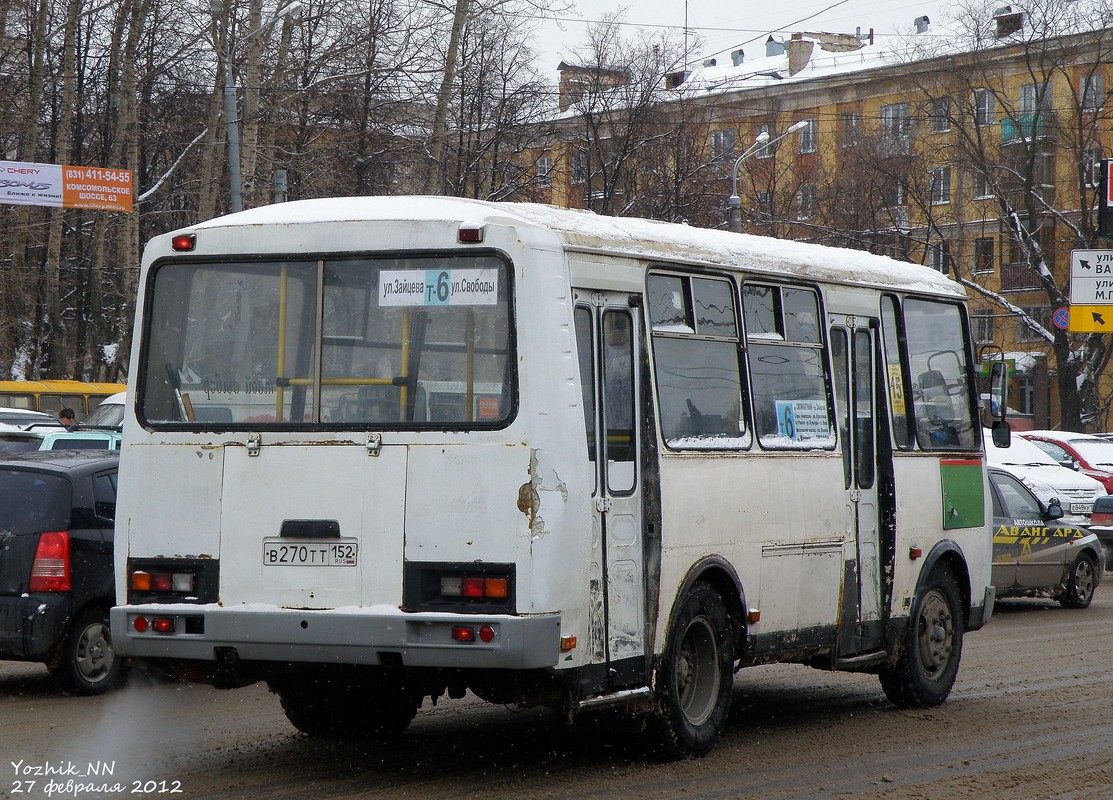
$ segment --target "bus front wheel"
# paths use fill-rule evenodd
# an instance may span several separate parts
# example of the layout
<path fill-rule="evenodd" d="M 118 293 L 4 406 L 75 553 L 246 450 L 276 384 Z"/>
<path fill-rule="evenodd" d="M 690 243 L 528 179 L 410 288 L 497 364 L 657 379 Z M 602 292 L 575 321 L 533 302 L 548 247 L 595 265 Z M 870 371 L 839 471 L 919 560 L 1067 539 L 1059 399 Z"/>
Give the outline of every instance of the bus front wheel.
<path fill-rule="evenodd" d="M 733 675 L 733 647 L 730 622 L 722 599 L 711 586 L 699 582 L 688 594 L 672 625 L 664 653 L 657 670 L 657 694 L 660 706 L 659 712 L 652 720 L 652 735 L 662 755 L 669 758 L 687 758 L 703 755 L 714 745 L 725 726 L 730 704 Z"/>
<path fill-rule="evenodd" d="M 883 690 L 892 703 L 899 708 L 923 708 L 939 705 L 947 698 L 954 684 L 960 663 L 964 625 L 959 591 L 952 573 L 946 568 L 935 569 L 918 593 L 898 660 L 893 664 L 882 669 L 879 676 Z"/>

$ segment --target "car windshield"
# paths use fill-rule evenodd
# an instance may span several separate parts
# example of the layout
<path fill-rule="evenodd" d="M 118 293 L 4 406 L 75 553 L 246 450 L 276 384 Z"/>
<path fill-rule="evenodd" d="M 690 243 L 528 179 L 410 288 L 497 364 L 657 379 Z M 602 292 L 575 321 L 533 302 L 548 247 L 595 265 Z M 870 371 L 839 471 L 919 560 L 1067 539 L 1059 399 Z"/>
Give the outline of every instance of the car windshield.
<path fill-rule="evenodd" d="M 13 453 L 39 450 L 43 438 L 34 435 L 0 433 L 0 453 Z"/>
<path fill-rule="evenodd" d="M 1079 453 L 1084 460 L 1092 465 L 1113 466 L 1113 440 L 1094 439 L 1087 438 L 1068 440 L 1068 444 Z"/>
<path fill-rule="evenodd" d="M 120 403 L 101 403 L 82 423 L 82 427 L 86 428 L 103 427 L 118 427 L 122 425 L 124 414 L 124 405 Z"/>
<path fill-rule="evenodd" d="M 22 534 L 67 529 L 70 521 L 71 491 L 69 481 L 60 476 L 0 467 L 0 496 L 6 501 L 0 504 L 0 533 Z"/>

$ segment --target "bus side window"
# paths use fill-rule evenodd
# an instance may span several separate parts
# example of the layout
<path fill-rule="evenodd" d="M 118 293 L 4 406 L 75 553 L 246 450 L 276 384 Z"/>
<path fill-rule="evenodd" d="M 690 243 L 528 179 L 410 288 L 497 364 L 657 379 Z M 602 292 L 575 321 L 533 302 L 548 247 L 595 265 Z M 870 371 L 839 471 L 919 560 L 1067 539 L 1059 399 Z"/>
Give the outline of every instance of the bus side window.
<path fill-rule="evenodd" d="M 595 415 L 594 417 L 595 378 L 593 356 L 591 311 L 586 307 L 577 307 L 574 316 L 579 369 L 582 392 L 582 400 L 589 461 L 595 462 L 596 457 Z"/>

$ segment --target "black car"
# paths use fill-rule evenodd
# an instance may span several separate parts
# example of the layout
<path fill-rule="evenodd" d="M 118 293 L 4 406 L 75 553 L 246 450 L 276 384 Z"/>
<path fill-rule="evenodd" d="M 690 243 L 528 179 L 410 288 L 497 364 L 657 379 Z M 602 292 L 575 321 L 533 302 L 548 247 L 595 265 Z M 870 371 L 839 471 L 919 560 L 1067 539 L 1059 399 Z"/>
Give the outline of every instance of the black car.
<path fill-rule="evenodd" d="M 0 659 L 43 662 L 74 694 L 97 695 L 115 686 L 121 679 L 122 663 L 113 650 L 109 628 L 109 610 L 114 601 L 113 562 L 113 532 L 119 455 L 98 451 L 49 451 L 6 455 L 0 459 Z"/>

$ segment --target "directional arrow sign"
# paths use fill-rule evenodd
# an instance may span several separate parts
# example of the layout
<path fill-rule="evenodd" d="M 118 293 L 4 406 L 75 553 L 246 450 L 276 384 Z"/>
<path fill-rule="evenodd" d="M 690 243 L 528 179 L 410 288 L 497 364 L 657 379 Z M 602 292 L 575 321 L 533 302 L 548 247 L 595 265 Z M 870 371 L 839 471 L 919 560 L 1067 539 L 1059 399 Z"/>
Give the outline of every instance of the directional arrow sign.
<path fill-rule="evenodd" d="M 1068 331 L 1076 333 L 1113 333 L 1113 308 L 1109 305 L 1071 305 L 1069 313 Z"/>
<path fill-rule="evenodd" d="M 1113 250 L 1075 250 L 1071 252 L 1070 301 L 1072 307 L 1078 305 L 1113 305 Z"/>

